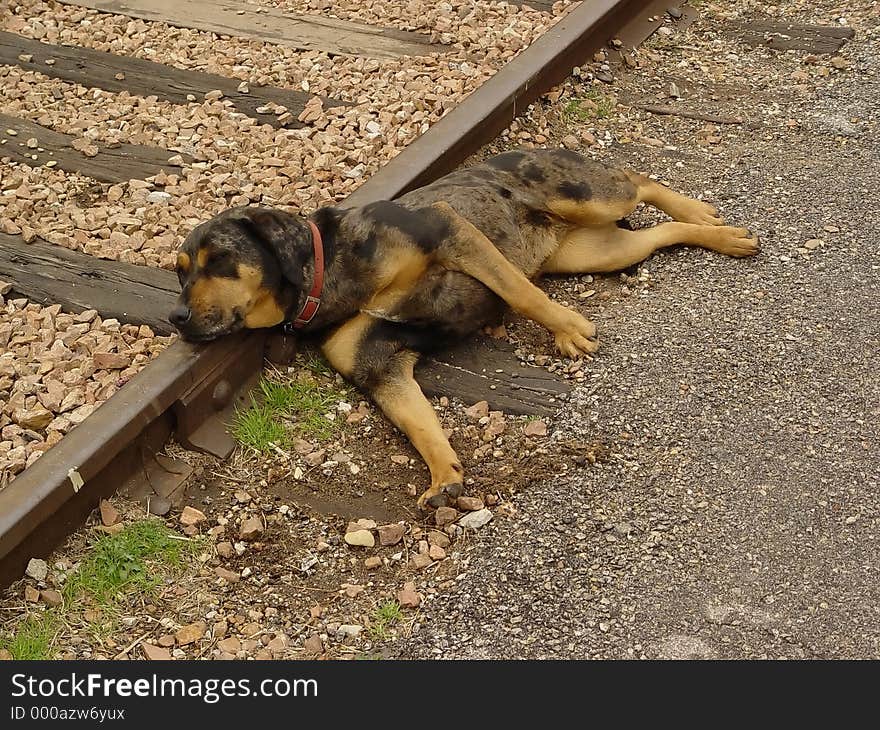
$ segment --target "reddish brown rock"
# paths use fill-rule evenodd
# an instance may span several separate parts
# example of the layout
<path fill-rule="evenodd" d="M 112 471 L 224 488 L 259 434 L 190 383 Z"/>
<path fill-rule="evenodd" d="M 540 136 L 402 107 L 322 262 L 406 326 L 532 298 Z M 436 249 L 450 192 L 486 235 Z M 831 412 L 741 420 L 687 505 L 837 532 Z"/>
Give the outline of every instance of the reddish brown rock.
<path fill-rule="evenodd" d="M 459 509 L 463 511 L 477 511 L 484 508 L 484 503 L 479 497 L 463 496 L 458 498 L 457 503 Z"/>
<path fill-rule="evenodd" d="M 405 533 L 405 525 L 398 523 L 383 525 L 378 527 L 379 541 L 381 546 L 389 546 L 397 544 L 402 540 Z"/>
<path fill-rule="evenodd" d="M 93 361 L 96 369 L 100 370 L 121 369 L 128 367 L 131 363 L 130 357 L 121 353 L 101 352 L 96 352 L 93 356 Z"/>
<path fill-rule="evenodd" d="M 199 510 L 190 506 L 185 506 L 180 516 L 180 522 L 185 526 L 190 526 L 198 524 L 206 520 L 207 518 L 205 514 Z"/>
<path fill-rule="evenodd" d="M 204 621 L 201 621 L 181 627 L 175 634 L 176 641 L 180 645 L 187 645 L 195 642 L 199 640 L 204 636 L 207 626 Z"/>
<path fill-rule="evenodd" d="M 116 524 L 120 519 L 120 514 L 116 508 L 107 500 L 101 500 L 99 507 L 103 525 L 108 527 Z"/>
<path fill-rule="evenodd" d="M 477 421 L 489 415 L 489 405 L 487 401 L 480 401 L 465 409 L 465 415 L 469 418 Z"/>
<path fill-rule="evenodd" d="M 323 653 L 324 649 L 322 640 L 318 634 L 313 634 L 304 641 L 303 649 L 305 653 L 312 655 L 319 655 Z"/>
<path fill-rule="evenodd" d="M 416 585 L 412 582 L 406 582 L 402 590 L 397 593 L 397 599 L 402 607 L 414 608 L 419 606 L 421 602 L 421 597 L 416 590 Z"/>
<path fill-rule="evenodd" d="M 147 643 L 141 645 L 142 652 L 147 660 L 171 660 L 171 655 L 168 649 Z"/>
<path fill-rule="evenodd" d="M 523 431 L 524 435 L 532 437 L 542 437 L 546 436 L 548 431 L 546 423 L 542 420 L 539 419 L 530 421 L 524 426 Z"/>
<path fill-rule="evenodd" d="M 239 582 L 241 577 L 239 573 L 234 571 L 229 570 L 222 567 L 217 567 L 215 570 L 215 575 L 229 583 L 235 583 Z"/>
<path fill-rule="evenodd" d="M 51 589 L 45 589 L 40 592 L 40 600 L 48 606 L 55 607 L 62 605 L 63 601 L 62 595 L 57 590 Z"/>
<path fill-rule="evenodd" d="M 435 512 L 434 516 L 435 524 L 440 527 L 453 522 L 458 518 L 458 512 L 454 508 L 448 507 L 439 507 Z"/>
<path fill-rule="evenodd" d="M 444 548 L 448 547 L 450 544 L 450 538 L 442 532 L 435 530 L 433 530 L 428 533 L 428 541 L 431 545 L 435 545 Z"/>
<path fill-rule="evenodd" d="M 433 562 L 429 555 L 421 553 L 419 554 L 413 555 L 410 562 L 416 569 L 421 570 L 431 565 Z"/>
<path fill-rule="evenodd" d="M 217 642 L 217 646 L 222 651 L 234 654 L 241 650 L 241 641 L 236 637 L 228 637 Z"/>
<path fill-rule="evenodd" d="M 264 530 L 262 522 L 260 518 L 255 516 L 242 521 L 239 533 L 242 540 L 252 541 L 257 539 L 262 535 Z"/>
<path fill-rule="evenodd" d="M 285 651 L 288 645 L 288 638 L 283 634 L 278 634 L 268 642 L 267 647 L 274 652 L 279 653 Z"/>
<path fill-rule="evenodd" d="M 483 433 L 483 441 L 489 441 L 496 438 L 505 432 L 506 428 L 506 422 L 504 418 L 504 414 L 500 411 L 491 411 L 489 414 L 489 421 Z"/>
<path fill-rule="evenodd" d="M 15 422 L 23 428 L 38 431 L 49 425 L 54 419 L 54 415 L 40 404 L 30 409 L 16 409 L 12 415 Z"/>

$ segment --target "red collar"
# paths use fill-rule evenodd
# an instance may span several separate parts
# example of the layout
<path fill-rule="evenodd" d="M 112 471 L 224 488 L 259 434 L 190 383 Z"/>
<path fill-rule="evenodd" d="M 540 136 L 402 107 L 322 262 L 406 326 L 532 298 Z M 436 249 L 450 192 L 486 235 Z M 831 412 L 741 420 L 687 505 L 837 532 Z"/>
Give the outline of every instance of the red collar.
<path fill-rule="evenodd" d="M 299 314 L 292 323 L 293 328 L 300 329 L 310 323 L 317 313 L 321 303 L 320 296 L 322 292 L 324 276 L 324 253 L 321 233 L 313 221 L 307 220 L 312 232 L 314 255 L 314 276 L 313 285 Z"/>

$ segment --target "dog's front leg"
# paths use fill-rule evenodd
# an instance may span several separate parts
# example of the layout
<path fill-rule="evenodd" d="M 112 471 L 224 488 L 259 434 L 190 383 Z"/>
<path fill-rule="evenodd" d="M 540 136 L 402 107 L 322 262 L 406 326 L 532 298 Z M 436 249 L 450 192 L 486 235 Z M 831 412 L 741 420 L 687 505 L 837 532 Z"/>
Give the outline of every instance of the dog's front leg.
<path fill-rule="evenodd" d="M 417 357 L 414 353 L 404 352 L 399 354 L 397 364 L 391 369 L 386 368 L 382 380 L 373 386 L 370 393 L 374 401 L 391 421 L 409 438 L 428 466 L 431 476 L 431 486 L 418 498 L 418 506 L 422 509 L 451 505 L 463 492 L 463 468 L 457 455 L 452 448 L 430 403 L 413 377 L 413 367 Z"/>
<path fill-rule="evenodd" d="M 325 342 L 322 348 L 332 367 L 368 394 L 394 425 L 407 436 L 426 462 L 431 474 L 431 486 L 418 499 L 419 508 L 447 506 L 463 493 L 463 466 L 445 435 L 435 412 L 414 378 L 413 369 L 418 357 L 415 353 L 401 347 L 393 336 L 393 331 L 386 335 L 373 332 L 378 320 L 367 314 L 361 313 L 338 328 Z"/>
<path fill-rule="evenodd" d="M 483 233 L 446 203 L 440 202 L 433 205 L 450 223 L 452 234 L 438 249 L 436 254 L 441 264 L 450 269 L 460 271 L 478 280 L 503 299 L 512 309 L 546 327 L 554 336 L 557 347 L 562 354 L 575 358 L 584 353 L 594 353 L 598 348 L 595 325 L 578 313 L 551 300 L 502 254 Z"/>

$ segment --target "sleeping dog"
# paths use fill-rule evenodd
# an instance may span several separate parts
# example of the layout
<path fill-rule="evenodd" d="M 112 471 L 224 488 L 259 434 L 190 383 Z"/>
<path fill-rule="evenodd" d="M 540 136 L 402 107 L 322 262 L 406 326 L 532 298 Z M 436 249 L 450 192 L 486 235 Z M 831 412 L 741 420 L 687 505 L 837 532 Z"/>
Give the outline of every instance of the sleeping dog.
<path fill-rule="evenodd" d="M 394 424 L 408 436 L 431 470 L 431 485 L 417 500 L 421 508 L 444 506 L 463 493 L 463 468 L 412 373 L 419 354 L 460 339 L 498 321 L 505 305 L 548 328 L 560 353 L 571 358 L 597 351 L 596 326 L 576 312 L 553 301 L 531 281 L 542 274 L 614 272 L 640 262 L 657 249 L 677 244 L 698 246 L 732 256 L 749 256 L 758 252 L 758 241 L 746 229 L 725 226 L 713 206 L 678 194 L 643 175 L 609 167 L 566 149 L 509 151 L 474 167 L 457 171 L 392 201 L 379 201 L 355 209 L 320 208 L 308 220 L 279 210 L 259 207 L 235 207 L 196 227 L 181 246 L 176 267 L 183 292 L 169 319 L 187 341 L 204 342 L 243 328 L 265 328 L 287 323 L 305 333 L 321 332 L 323 354 L 337 371 L 372 398 Z M 652 204 L 675 220 L 634 231 L 617 225 L 641 202 Z"/>

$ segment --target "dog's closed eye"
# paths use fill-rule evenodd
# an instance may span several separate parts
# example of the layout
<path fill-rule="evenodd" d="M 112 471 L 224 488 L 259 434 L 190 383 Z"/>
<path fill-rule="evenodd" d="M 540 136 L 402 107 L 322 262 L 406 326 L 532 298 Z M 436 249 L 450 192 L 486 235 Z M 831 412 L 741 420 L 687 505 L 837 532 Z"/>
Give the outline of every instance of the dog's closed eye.
<path fill-rule="evenodd" d="M 238 278 L 238 272 L 235 258 L 231 251 L 211 251 L 204 260 L 202 267 L 203 273 L 208 276 Z"/>

